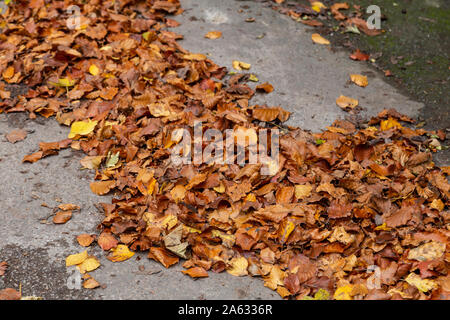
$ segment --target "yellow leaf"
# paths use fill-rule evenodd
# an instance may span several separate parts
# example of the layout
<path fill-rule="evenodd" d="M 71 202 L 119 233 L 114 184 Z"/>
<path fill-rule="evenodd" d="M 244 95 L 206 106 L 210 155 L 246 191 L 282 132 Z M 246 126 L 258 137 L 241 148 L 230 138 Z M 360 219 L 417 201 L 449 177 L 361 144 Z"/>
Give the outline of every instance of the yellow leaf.
<path fill-rule="evenodd" d="M 186 60 L 202 61 L 206 59 L 206 56 L 202 54 L 187 54 L 182 57 Z"/>
<path fill-rule="evenodd" d="M 285 243 L 287 240 L 289 236 L 295 228 L 295 224 L 292 222 L 288 220 L 284 220 L 280 226 L 281 230 L 279 232 L 279 238 L 281 243 Z"/>
<path fill-rule="evenodd" d="M 251 74 L 249 78 L 249 80 L 254 82 L 258 82 L 260 80 L 253 74 Z"/>
<path fill-rule="evenodd" d="M 310 185 L 296 185 L 295 188 L 295 197 L 298 199 L 302 199 L 307 198 L 310 194 L 312 190 L 312 186 Z"/>
<path fill-rule="evenodd" d="M 271 270 L 269 275 L 265 278 L 264 286 L 265 286 L 273 290 L 276 290 L 279 285 L 283 285 L 284 284 L 285 272 L 284 272 L 276 265 L 274 265 Z"/>
<path fill-rule="evenodd" d="M 92 271 L 96 269 L 100 266 L 100 262 L 94 257 L 89 257 L 77 266 L 80 272 L 80 273 L 84 274 L 84 273 Z"/>
<path fill-rule="evenodd" d="M 148 30 L 146 33 L 145 31 L 142 35 L 142 36 L 144 39 L 144 40 L 148 41 L 150 36 L 150 32 Z"/>
<path fill-rule="evenodd" d="M 152 177 L 147 185 L 146 195 L 152 195 L 155 189 L 156 184 L 157 180 L 156 179 Z"/>
<path fill-rule="evenodd" d="M 322 8 L 325 9 L 327 8 L 323 3 L 318 1 L 315 1 L 311 3 L 312 9 L 313 10 L 317 12 L 320 12 Z"/>
<path fill-rule="evenodd" d="M 224 193 L 225 191 L 225 185 L 222 183 L 220 183 L 220 185 L 216 187 L 213 188 L 216 192 L 220 193 Z"/>
<path fill-rule="evenodd" d="M 14 67 L 11 66 L 9 67 L 3 71 L 2 75 L 5 80 L 9 79 L 13 77 L 15 72 Z"/>
<path fill-rule="evenodd" d="M 284 287 L 282 286 L 278 286 L 277 290 L 276 290 L 279 295 L 283 298 L 287 297 L 288 296 L 292 295 L 291 292 Z"/>
<path fill-rule="evenodd" d="M 161 226 L 166 228 L 169 229 L 173 228 L 178 222 L 178 220 L 176 216 L 170 214 L 165 217 L 161 223 Z"/>
<path fill-rule="evenodd" d="M 380 126 L 380 130 L 385 131 L 390 129 L 394 127 L 401 129 L 402 127 L 400 123 L 394 119 L 390 117 L 390 118 L 386 119 L 388 120 L 381 121 Z"/>
<path fill-rule="evenodd" d="M 113 262 L 119 262 L 127 260 L 132 257 L 135 253 L 134 252 L 129 250 L 127 246 L 122 244 L 119 244 L 116 248 L 112 249 L 111 250 L 111 254 L 107 256 L 108 259 Z"/>
<path fill-rule="evenodd" d="M 387 227 L 386 223 L 382 223 L 384 224 L 378 226 L 373 230 L 379 230 L 388 231 L 392 229 L 389 227 Z"/>
<path fill-rule="evenodd" d="M 177 185 L 172 189 L 170 193 L 174 201 L 177 203 L 182 200 L 184 199 L 186 192 L 186 188 L 182 185 Z"/>
<path fill-rule="evenodd" d="M 341 96 L 336 99 L 336 103 L 340 108 L 345 109 L 349 108 L 350 109 L 354 109 L 358 104 L 359 103 L 357 99 L 355 99 L 341 95 Z"/>
<path fill-rule="evenodd" d="M 75 265 L 78 265 L 82 263 L 88 258 L 88 254 L 87 250 L 77 254 L 69 255 L 66 259 L 66 265 L 67 267 Z"/>
<path fill-rule="evenodd" d="M 408 259 L 412 260 L 423 261 L 428 261 L 438 259 L 445 253 L 446 245 L 447 244 L 435 241 L 431 241 L 409 251 L 408 255 Z"/>
<path fill-rule="evenodd" d="M 256 196 L 252 193 L 250 193 L 246 196 L 245 200 L 251 202 L 256 202 Z"/>
<path fill-rule="evenodd" d="M 334 294 L 334 299 L 337 300 L 352 300 L 352 298 L 351 294 L 353 289 L 353 285 L 349 284 L 338 288 L 337 289 Z"/>
<path fill-rule="evenodd" d="M 57 80 L 59 81 L 56 83 L 54 82 L 52 82 L 50 83 L 56 86 L 65 87 L 70 87 L 74 85 L 75 83 L 76 82 L 68 78 L 62 78 Z"/>
<path fill-rule="evenodd" d="M 98 75 L 99 71 L 99 68 L 94 64 L 92 64 L 89 68 L 89 73 L 93 75 L 94 76 Z"/>
<path fill-rule="evenodd" d="M 185 225 L 183 225 L 183 230 L 188 233 L 201 233 L 202 231 L 198 229 L 193 228 Z"/>
<path fill-rule="evenodd" d="M 228 248 L 232 248 L 235 243 L 236 239 L 235 235 L 223 233 L 218 230 L 214 229 L 215 230 L 212 230 L 211 234 L 213 237 L 217 237 L 221 239 L 224 246 Z"/>
<path fill-rule="evenodd" d="M 244 257 L 239 257 L 237 258 L 233 258 L 230 262 L 230 266 L 227 270 L 228 273 L 235 276 L 244 276 L 248 274 L 247 268 L 248 266 L 248 262 L 246 258 Z"/>
<path fill-rule="evenodd" d="M 313 42 L 319 44 L 329 45 L 330 43 L 329 41 L 321 36 L 317 33 L 313 33 L 311 37 Z"/>
<path fill-rule="evenodd" d="M 91 121 L 90 118 L 87 122 L 85 121 L 77 121 L 72 124 L 70 133 L 69 134 L 68 138 L 71 139 L 75 138 L 78 135 L 82 136 L 87 135 L 93 131 L 98 122 L 99 121 Z"/>
<path fill-rule="evenodd" d="M 330 294 L 327 290 L 320 288 L 316 293 L 314 296 L 314 299 L 317 300 L 329 300 L 330 296 Z"/>
<path fill-rule="evenodd" d="M 205 36 L 205 38 L 212 39 L 217 39 L 221 37 L 222 36 L 222 32 L 218 31 L 212 31 L 208 32 Z"/>
<path fill-rule="evenodd" d="M 439 286 L 433 281 L 428 279 L 423 279 L 418 275 L 414 273 L 412 273 L 408 275 L 408 276 L 405 280 L 407 283 L 414 286 L 419 290 L 423 292 L 427 292 L 433 289 L 435 289 Z"/>
<path fill-rule="evenodd" d="M 445 206 L 443 202 L 441 201 L 443 200 L 438 199 L 434 199 L 431 204 L 430 207 L 433 209 L 435 209 L 439 211 L 443 211 Z"/>
<path fill-rule="evenodd" d="M 233 68 L 240 71 L 240 70 L 244 69 L 246 70 L 250 69 L 251 65 L 251 64 L 236 60 L 233 60 L 232 63 Z"/>
<path fill-rule="evenodd" d="M 368 81 L 367 77 L 362 75 L 356 74 L 351 74 L 350 77 L 351 81 L 358 85 L 358 86 L 362 87 L 366 87 L 368 85 Z"/>

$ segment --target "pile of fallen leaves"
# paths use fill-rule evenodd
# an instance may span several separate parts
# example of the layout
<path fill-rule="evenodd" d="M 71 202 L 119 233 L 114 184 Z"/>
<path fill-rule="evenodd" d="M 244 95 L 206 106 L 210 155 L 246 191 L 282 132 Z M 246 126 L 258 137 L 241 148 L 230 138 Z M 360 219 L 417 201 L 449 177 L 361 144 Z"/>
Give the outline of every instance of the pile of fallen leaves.
<path fill-rule="evenodd" d="M 184 259 L 185 273 L 192 277 L 207 277 L 209 271 L 262 277 L 265 286 L 277 291 L 284 298 L 311 299 L 448 299 L 450 291 L 448 235 L 450 186 L 446 177 L 450 168 L 438 168 L 432 163 L 431 153 L 444 137 L 442 132 L 427 132 L 404 124 L 413 121 L 393 110 L 385 110 L 365 125 L 339 120 L 322 132 L 315 134 L 282 125 L 290 114 L 279 107 L 249 105 L 249 99 L 256 93 L 246 82 L 249 76 L 241 73 L 229 77 L 225 68 L 219 67 L 202 54 L 194 54 L 185 50 L 176 42 L 181 36 L 165 29 L 179 24 L 165 16 L 182 12 L 178 1 L 55 1 L 34 0 L 11 2 L 1 22 L 0 71 L 2 75 L 0 112 L 28 112 L 31 118 L 55 116 L 58 122 L 72 127 L 67 140 L 41 143 L 39 151 L 24 158 L 24 162 L 34 162 L 67 147 L 87 153 L 81 165 L 96 172 L 91 188 L 98 195 L 115 192 L 113 203 L 103 203 L 104 218 L 99 236 L 79 235 L 78 242 L 87 247 L 96 241 L 107 253 L 111 261 L 122 261 L 132 257 L 135 251 L 148 251 L 148 257 L 169 267 Z M 174 165 L 169 154 L 179 140 L 173 141 L 173 131 L 183 128 L 193 132 L 194 121 L 203 121 L 203 129 L 231 129 L 257 133 L 264 128 L 281 129 L 279 166 L 271 166 L 270 176 L 261 176 L 261 164 L 229 165 L 202 164 Z M 76 265 L 85 273 L 98 267 L 98 262 L 85 252 L 67 257 L 66 265 Z M 74 3 L 81 8 L 80 26 L 72 30 L 66 24 L 67 8 Z M 13 97 L 8 89 L 16 83 L 26 87 L 25 93 Z M 57 222 L 64 223 L 70 217 L 72 208 L 62 208 Z M 86 276 L 87 288 L 97 287 L 98 283 Z"/>

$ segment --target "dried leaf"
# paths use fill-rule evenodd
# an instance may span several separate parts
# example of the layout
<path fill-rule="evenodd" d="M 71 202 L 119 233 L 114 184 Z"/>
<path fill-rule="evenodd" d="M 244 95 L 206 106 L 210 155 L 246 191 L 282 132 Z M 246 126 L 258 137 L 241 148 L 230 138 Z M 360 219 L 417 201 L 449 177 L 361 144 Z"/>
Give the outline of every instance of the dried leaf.
<path fill-rule="evenodd" d="M 342 95 L 336 99 L 336 104 L 341 108 L 345 110 L 346 109 L 354 109 L 357 105 L 358 107 L 358 100 L 348 97 Z"/>
<path fill-rule="evenodd" d="M 88 254 L 87 250 L 77 254 L 69 255 L 66 259 L 66 267 L 72 266 L 74 265 L 78 265 L 82 263 L 88 258 Z"/>
<path fill-rule="evenodd" d="M 94 278 L 90 276 L 89 278 L 83 281 L 83 287 L 86 289 L 96 289 L 94 288 L 100 287 L 100 285 Z"/>
<path fill-rule="evenodd" d="M 317 33 L 313 33 L 311 37 L 313 42 L 318 44 L 329 45 L 330 43 L 329 41 L 321 36 Z"/>
<path fill-rule="evenodd" d="M 118 244 L 116 248 L 111 249 L 111 253 L 107 256 L 107 259 L 113 262 L 121 262 L 130 259 L 135 253 L 129 250 L 128 246 L 122 244 Z"/>
<path fill-rule="evenodd" d="M 358 86 L 362 87 L 366 87 L 368 85 L 368 81 L 367 77 L 362 75 L 356 74 L 351 74 L 350 77 L 351 81 L 358 85 Z"/>
<path fill-rule="evenodd" d="M 218 31 L 212 31 L 208 32 L 205 36 L 205 38 L 212 39 L 217 39 L 221 37 L 222 36 L 222 32 Z"/>
<path fill-rule="evenodd" d="M 71 219 L 72 215 L 72 211 L 58 211 L 53 218 L 53 223 L 56 224 L 64 224 Z"/>
<path fill-rule="evenodd" d="M 5 288 L 7 289 L 0 290 L 0 301 L 5 300 L 20 300 L 21 298 L 21 293 L 11 288 Z"/>
<path fill-rule="evenodd" d="M 207 274 L 206 270 L 201 267 L 195 267 L 191 268 L 187 269 L 189 270 L 184 270 L 181 272 L 193 278 L 201 278 L 208 277 L 208 272 Z"/>
<path fill-rule="evenodd" d="M 117 247 L 118 245 L 118 241 L 111 233 L 103 232 L 102 232 L 98 238 L 97 242 L 100 247 L 105 251 L 108 251 Z"/>
<path fill-rule="evenodd" d="M 88 257 L 88 258 L 81 263 L 82 264 L 77 265 L 77 267 L 80 272 L 80 273 L 85 274 L 86 272 L 90 272 L 97 269 L 100 265 L 100 262 L 94 257 Z"/>
<path fill-rule="evenodd" d="M 89 247 L 95 239 L 95 237 L 91 235 L 87 234 L 82 234 L 77 236 L 77 241 L 80 245 L 85 247 Z"/>
<path fill-rule="evenodd" d="M 405 279 L 406 282 L 411 285 L 416 287 L 416 288 L 422 292 L 427 292 L 431 290 L 435 289 L 439 286 L 433 281 L 428 279 L 423 279 L 418 275 L 414 273 L 410 273 Z"/>
<path fill-rule="evenodd" d="M 90 183 L 90 187 L 93 193 L 94 193 L 98 195 L 104 195 L 108 193 L 112 189 L 116 182 L 109 180 L 106 181 L 98 181 Z"/>
<path fill-rule="evenodd" d="M 235 60 L 233 60 L 232 63 L 233 68 L 240 71 L 244 69 L 246 70 L 250 69 L 251 66 L 252 65 L 241 61 Z"/>
<path fill-rule="evenodd" d="M 428 261 L 438 259 L 443 256 L 446 248 L 446 244 L 441 242 L 431 241 L 409 251 L 408 255 L 408 259 L 413 260 L 424 261 Z"/>
<path fill-rule="evenodd" d="M 77 121 L 72 124 L 70 132 L 68 136 L 69 139 L 72 139 L 78 136 L 85 136 L 91 133 L 97 125 L 98 121 L 93 121 L 89 120 L 87 121 Z"/>
<path fill-rule="evenodd" d="M 248 266 L 248 262 L 246 258 L 244 257 L 238 257 L 234 258 L 230 261 L 229 266 L 226 271 L 230 274 L 234 276 L 244 276 L 248 274 L 247 268 Z"/>
<path fill-rule="evenodd" d="M 9 142 L 14 144 L 15 143 L 21 141 L 25 139 L 27 135 L 27 131 L 22 129 L 16 129 L 18 130 L 13 130 L 9 133 L 6 136 L 6 138 Z"/>

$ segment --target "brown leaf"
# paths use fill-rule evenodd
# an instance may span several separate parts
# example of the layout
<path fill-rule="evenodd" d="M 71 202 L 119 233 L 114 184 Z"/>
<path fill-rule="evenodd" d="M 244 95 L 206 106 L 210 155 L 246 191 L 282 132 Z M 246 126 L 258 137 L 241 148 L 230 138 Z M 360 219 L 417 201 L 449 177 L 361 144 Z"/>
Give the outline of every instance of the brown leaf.
<path fill-rule="evenodd" d="M 72 211 L 58 211 L 53 218 L 53 223 L 56 224 L 64 224 L 71 219 L 72 215 Z"/>
<path fill-rule="evenodd" d="M 16 129 L 18 130 L 13 130 L 9 133 L 6 136 L 6 138 L 9 142 L 14 144 L 15 143 L 19 141 L 21 141 L 25 139 L 27 135 L 27 131 L 22 129 Z"/>
<path fill-rule="evenodd" d="M 274 89 L 272 85 L 269 83 L 267 82 L 265 82 L 261 84 L 256 86 L 256 90 L 258 90 L 263 91 L 267 93 L 271 93 Z"/>
<path fill-rule="evenodd" d="M 30 155 L 26 155 L 23 159 L 22 162 L 28 162 L 33 163 L 41 159 L 43 155 L 43 152 L 41 151 L 34 153 Z"/>
<path fill-rule="evenodd" d="M 90 246 L 95 239 L 95 237 L 91 235 L 87 234 L 80 234 L 82 235 L 78 235 L 77 238 L 76 237 L 78 243 L 82 246 L 86 247 Z"/>
<path fill-rule="evenodd" d="M 7 289 L 0 290 L 0 301 L 3 300 L 20 300 L 21 298 L 21 294 L 17 291 L 15 289 L 9 288 L 5 288 Z"/>
<path fill-rule="evenodd" d="M 181 272 L 193 278 L 200 278 L 207 277 L 209 276 L 207 272 L 204 268 L 200 267 L 195 267 L 191 268 L 187 269 L 189 270 L 184 270 Z"/>
<path fill-rule="evenodd" d="M 86 289 L 94 289 L 98 287 L 100 287 L 100 285 L 93 277 L 89 276 L 86 280 L 83 281 L 83 287 Z"/>
<path fill-rule="evenodd" d="M 98 181 L 90 183 L 90 187 L 92 191 L 93 192 L 98 195 L 104 195 L 106 194 L 114 187 L 115 183 L 116 182 L 109 180 L 105 180 L 107 181 Z"/>
<path fill-rule="evenodd" d="M 5 261 L 1 262 L 0 263 L 0 276 L 3 276 L 5 273 L 8 267 L 8 263 Z"/>
<path fill-rule="evenodd" d="M 340 10 L 349 8 L 349 5 L 346 3 L 334 3 L 330 8 L 331 12 L 336 20 L 344 20 L 348 18 L 338 10 Z"/>
<path fill-rule="evenodd" d="M 411 220 L 413 212 L 417 208 L 413 206 L 404 206 L 388 217 L 384 219 L 385 222 L 388 227 L 396 227 L 401 226 L 406 224 Z"/>
<path fill-rule="evenodd" d="M 279 189 L 278 190 L 276 194 L 277 204 L 284 204 L 291 203 L 294 195 L 294 192 L 295 188 L 291 186 L 286 186 L 288 187 L 283 187 Z"/>
<path fill-rule="evenodd" d="M 149 252 L 148 257 L 161 263 L 164 267 L 168 268 L 173 265 L 178 263 L 179 259 L 177 256 L 171 253 L 163 248 L 157 247 L 151 247 Z"/>
<path fill-rule="evenodd" d="M 340 218 L 347 217 L 351 215 L 352 208 L 352 204 L 350 203 L 341 203 L 335 200 L 333 201 L 332 201 L 327 211 L 329 218 L 335 219 Z"/>
<path fill-rule="evenodd" d="M 116 248 L 118 244 L 118 240 L 110 233 L 106 232 L 102 232 L 98 238 L 97 241 L 98 245 L 105 251 L 109 251 L 111 249 Z"/>
<path fill-rule="evenodd" d="M 81 208 L 77 205 L 73 204 L 60 204 L 62 205 L 58 205 L 58 207 L 60 210 L 67 211 L 73 211 L 78 210 Z"/>

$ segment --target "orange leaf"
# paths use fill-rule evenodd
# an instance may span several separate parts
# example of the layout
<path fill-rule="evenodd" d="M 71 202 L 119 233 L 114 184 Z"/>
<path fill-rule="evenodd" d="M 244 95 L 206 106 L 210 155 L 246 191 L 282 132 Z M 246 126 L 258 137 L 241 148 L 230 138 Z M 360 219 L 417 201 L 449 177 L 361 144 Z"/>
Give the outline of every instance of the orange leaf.
<path fill-rule="evenodd" d="M 351 81 L 358 85 L 358 86 L 362 87 L 366 87 L 368 85 L 368 81 L 366 76 L 361 75 L 357 74 L 351 74 L 350 77 Z"/>
<path fill-rule="evenodd" d="M 90 183 L 90 187 L 92 191 L 93 192 L 98 195 L 104 195 L 108 193 L 113 187 L 115 183 L 114 181 L 108 180 L 106 181 L 97 181 Z"/>
<path fill-rule="evenodd" d="M 42 158 L 43 154 L 43 152 L 41 151 L 34 153 L 30 155 L 26 155 L 23 159 L 22 162 L 28 162 L 33 163 L 37 161 Z"/>
<path fill-rule="evenodd" d="M 205 36 L 205 38 L 212 39 L 217 39 L 221 37 L 222 36 L 222 32 L 218 31 L 212 31 L 208 32 Z"/>
<path fill-rule="evenodd" d="M 179 262 L 179 258 L 163 248 L 157 247 L 151 247 L 149 253 L 148 257 L 155 260 L 160 262 L 164 267 L 168 268 L 173 265 Z"/>
<path fill-rule="evenodd" d="M 71 219 L 72 215 L 72 211 L 58 211 L 53 218 L 53 223 L 56 224 L 64 224 Z"/>
<path fill-rule="evenodd" d="M 200 267 L 194 267 L 187 270 L 184 270 L 181 272 L 193 278 L 199 278 L 208 277 L 208 273 L 207 272 L 204 268 Z"/>
<path fill-rule="evenodd" d="M 359 103 L 358 100 L 348 97 L 341 95 L 336 100 L 336 104 L 341 108 L 345 110 L 346 109 L 354 109 L 358 104 Z"/>
<path fill-rule="evenodd" d="M 80 234 L 82 235 L 78 235 L 77 238 L 76 237 L 78 243 L 82 246 L 87 247 L 91 245 L 95 238 L 94 237 L 94 236 L 87 234 Z"/>
<path fill-rule="evenodd" d="M 110 233 L 106 232 L 102 232 L 99 237 L 97 241 L 98 245 L 104 250 L 107 251 L 111 249 L 116 248 L 118 244 L 118 240 Z"/>
<path fill-rule="evenodd" d="M 270 83 L 266 82 L 256 86 L 256 90 L 266 91 L 264 92 L 268 93 L 271 93 L 274 89 L 272 85 Z"/>
<path fill-rule="evenodd" d="M 329 45 L 330 43 L 329 41 L 321 36 L 317 33 L 313 33 L 311 37 L 313 42 L 318 44 Z"/>

